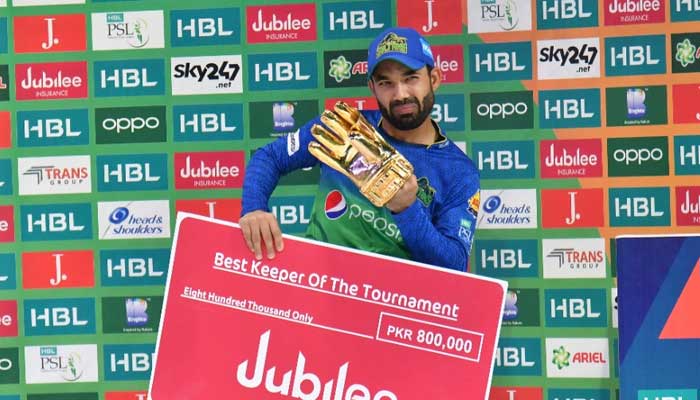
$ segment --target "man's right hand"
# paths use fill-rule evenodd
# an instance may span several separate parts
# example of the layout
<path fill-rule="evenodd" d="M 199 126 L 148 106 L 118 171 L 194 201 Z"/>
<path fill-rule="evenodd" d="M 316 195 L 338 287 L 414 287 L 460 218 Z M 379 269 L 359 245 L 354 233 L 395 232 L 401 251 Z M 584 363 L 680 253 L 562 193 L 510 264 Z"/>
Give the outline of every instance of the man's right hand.
<path fill-rule="evenodd" d="M 276 252 L 280 252 L 284 249 L 282 234 L 274 214 L 261 210 L 257 210 L 248 213 L 241 217 L 239 221 L 246 243 L 249 248 L 255 255 L 256 259 L 262 260 L 262 245 L 264 244 L 268 259 L 274 258 Z"/>

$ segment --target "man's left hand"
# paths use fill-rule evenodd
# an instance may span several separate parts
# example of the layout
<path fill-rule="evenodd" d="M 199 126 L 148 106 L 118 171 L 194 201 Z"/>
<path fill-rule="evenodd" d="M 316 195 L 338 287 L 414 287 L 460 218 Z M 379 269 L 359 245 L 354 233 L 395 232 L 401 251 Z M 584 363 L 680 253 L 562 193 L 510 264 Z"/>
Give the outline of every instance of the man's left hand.
<path fill-rule="evenodd" d="M 411 175 L 409 179 L 404 184 L 389 202 L 384 206 L 394 213 L 398 213 L 404 210 L 413 204 L 417 197 L 418 184 L 415 175 Z"/>

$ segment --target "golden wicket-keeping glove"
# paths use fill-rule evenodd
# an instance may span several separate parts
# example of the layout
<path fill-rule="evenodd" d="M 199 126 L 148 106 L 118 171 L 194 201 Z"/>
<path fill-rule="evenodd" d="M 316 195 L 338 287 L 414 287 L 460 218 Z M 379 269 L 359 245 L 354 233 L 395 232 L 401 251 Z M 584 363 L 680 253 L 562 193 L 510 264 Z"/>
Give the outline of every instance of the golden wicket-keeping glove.
<path fill-rule="evenodd" d="M 363 117 L 359 111 L 343 102 L 337 102 L 332 110 L 325 110 L 320 119 L 328 129 L 317 124 L 312 127 L 312 134 L 315 140 L 309 143 L 309 151 L 319 160 L 350 178 L 359 188 L 361 193 L 377 206 L 382 207 L 396 194 L 413 173 L 413 166 L 403 156 L 390 146 L 377 130 Z"/>

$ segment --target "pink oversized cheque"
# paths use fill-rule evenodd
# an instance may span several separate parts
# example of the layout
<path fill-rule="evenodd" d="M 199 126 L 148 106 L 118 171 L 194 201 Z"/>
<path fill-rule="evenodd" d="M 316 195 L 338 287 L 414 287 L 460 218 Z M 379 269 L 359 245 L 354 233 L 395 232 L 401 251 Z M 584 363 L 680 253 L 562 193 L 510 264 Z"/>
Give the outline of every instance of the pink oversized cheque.
<path fill-rule="evenodd" d="M 238 225 L 193 215 L 179 213 L 149 395 L 152 400 L 264 400 L 268 399 L 389 400 L 487 399 L 505 292 L 504 282 L 289 236 L 285 236 L 285 249 L 272 260 L 257 261 L 246 246 Z"/>

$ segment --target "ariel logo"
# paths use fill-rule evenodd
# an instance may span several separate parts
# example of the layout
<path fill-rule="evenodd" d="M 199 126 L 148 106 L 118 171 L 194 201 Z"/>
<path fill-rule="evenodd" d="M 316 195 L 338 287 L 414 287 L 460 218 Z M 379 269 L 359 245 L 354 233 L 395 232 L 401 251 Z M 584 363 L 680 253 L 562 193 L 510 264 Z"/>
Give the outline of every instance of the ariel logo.
<path fill-rule="evenodd" d="M 407 38 L 399 36 L 395 33 L 391 33 L 387 34 L 377 46 L 376 53 L 376 57 L 378 58 L 382 55 L 388 52 L 396 52 L 406 54 L 408 53 L 408 49 Z"/>
<path fill-rule="evenodd" d="M 421 202 L 424 206 L 428 207 L 432 202 L 434 198 L 436 191 L 432 186 L 430 186 L 429 180 L 425 177 L 420 177 L 417 181 L 419 187 L 417 193 L 417 197 Z"/>
<path fill-rule="evenodd" d="M 691 64 L 695 62 L 696 58 L 700 58 L 700 49 L 697 49 L 695 45 L 694 46 L 687 37 L 685 40 L 677 44 L 677 49 L 676 53 L 675 58 L 684 68 Z"/>
<path fill-rule="evenodd" d="M 552 363 L 560 370 L 570 365 L 569 359 L 571 354 L 562 346 L 558 347 L 560 348 L 554 350 L 553 352 L 554 358 L 553 356 Z"/>
<path fill-rule="evenodd" d="M 339 57 L 330 61 L 330 68 L 328 74 L 333 78 L 339 83 L 346 79 L 350 79 L 351 75 L 352 63 L 345 59 L 344 55 L 340 55 Z"/>

